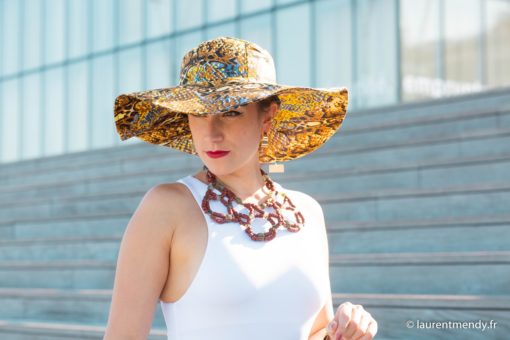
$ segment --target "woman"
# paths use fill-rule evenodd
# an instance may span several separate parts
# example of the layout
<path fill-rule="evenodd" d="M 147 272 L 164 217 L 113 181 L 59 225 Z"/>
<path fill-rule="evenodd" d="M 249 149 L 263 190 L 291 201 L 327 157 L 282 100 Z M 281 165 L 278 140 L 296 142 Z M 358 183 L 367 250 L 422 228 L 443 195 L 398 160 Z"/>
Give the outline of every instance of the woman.
<path fill-rule="evenodd" d="M 377 331 L 377 323 L 361 306 L 345 302 L 333 313 L 329 275 L 328 245 L 323 213 L 319 203 L 309 195 L 284 188 L 272 180 L 261 168 L 261 164 L 296 159 L 316 150 L 338 130 L 346 113 L 347 89 L 325 90 L 276 85 L 274 65 L 269 53 L 255 44 L 235 38 L 220 37 L 202 43 L 187 53 L 182 60 L 180 83 L 177 87 L 120 95 L 115 102 L 115 123 L 122 140 L 135 136 L 147 142 L 170 147 L 200 157 L 204 164 L 203 170 L 170 183 L 156 185 L 147 192 L 130 220 L 122 240 L 117 265 L 111 307 L 105 339 L 146 339 L 151 327 L 155 304 L 159 301 L 167 326 L 168 339 L 340 339 L 372 339 Z"/>

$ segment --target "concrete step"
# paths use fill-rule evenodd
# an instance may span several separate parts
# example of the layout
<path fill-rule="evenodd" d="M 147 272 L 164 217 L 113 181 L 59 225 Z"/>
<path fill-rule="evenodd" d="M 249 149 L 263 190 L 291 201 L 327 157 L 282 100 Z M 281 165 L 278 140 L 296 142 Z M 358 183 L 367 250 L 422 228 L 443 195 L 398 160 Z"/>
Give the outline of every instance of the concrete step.
<path fill-rule="evenodd" d="M 508 203 L 510 199 L 510 185 L 505 183 L 486 185 L 471 185 L 453 186 L 430 189 L 412 189 L 380 190 L 356 193 L 319 194 L 314 196 L 321 204 L 325 218 L 327 224 L 340 220 L 347 221 L 390 221 L 412 219 L 431 219 L 464 217 L 469 218 L 485 217 L 489 218 L 508 214 Z"/>
<path fill-rule="evenodd" d="M 327 225 L 330 252 L 340 254 L 370 253 L 425 252 L 493 251 L 510 250 L 510 246 L 507 241 L 510 237 L 510 215 L 493 218 L 465 218 L 461 217 L 449 219 L 422 220 L 371 222 L 336 221 Z M 56 235 L 50 237 L 41 230 L 35 237 L 5 238 L 0 239 L 0 261 L 39 260 L 116 260 L 123 230 L 119 229 L 119 233 L 115 235 L 91 236 L 68 235 L 64 237 Z M 68 226 L 67 234 L 74 230 L 73 226 Z M 102 230 L 107 229 L 97 226 L 96 228 Z M 125 228 L 127 222 L 121 227 Z"/>
<path fill-rule="evenodd" d="M 360 304 L 370 313 L 378 323 L 377 339 L 455 339 L 461 337 L 467 339 L 504 339 L 510 330 L 508 326 L 510 300 L 508 296 L 433 295 L 375 294 L 343 294 L 335 293 L 332 298 L 335 311 L 342 302 L 350 301 L 354 304 Z M 3 339 L 57 339 L 100 339 L 104 333 L 104 326 L 91 326 L 80 324 L 61 323 L 49 322 L 45 323 L 31 320 L 0 320 L 0 334 Z M 448 322 L 463 321 L 479 321 L 487 321 L 486 327 L 490 326 L 490 319 L 497 322 L 494 328 L 482 330 L 476 326 L 484 327 L 480 324 L 472 324 L 471 329 L 448 328 L 435 329 L 421 329 L 416 327 L 417 321 L 425 322 L 436 321 Z M 153 329 L 149 339 L 165 339 L 165 331 L 162 329 Z M 412 328 L 405 325 L 409 321 L 413 321 Z"/>
<path fill-rule="evenodd" d="M 493 156 L 507 154 L 510 150 L 510 129 L 480 131 L 453 136 L 411 140 L 399 143 L 381 143 L 377 145 L 365 146 L 347 145 L 341 150 L 316 152 L 295 162 L 285 164 L 287 172 L 292 173 L 302 171 L 312 171 L 318 168 L 331 170 L 381 166 L 389 166 L 397 164 L 414 164 L 425 161 L 444 161 L 466 157 L 478 157 L 482 155 Z"/>
<path fill-rule="evenodd" d="M 433 139 L 442 139 L 460 135 L 476 134 L 480 131 L 497 131 L 510 128 L 510 108 L 505 111 L 494 110 L 457 115 L 452 117 L 446 116 L 439 119 L 435 117 L 413 119 L 402 122 L 386 123 L 368 127 L 353 128 L 349 129 L 346 120 L 346 125 L 341 134 L 336 134 L 325 144 L 313 153 L 334 152 L 339 152 L 352 149 L 353 144 L 356 148 L 376 146 L 380 147 L 389 144 L 405 144 L 411 141 L 415 142 Z M 153 146 L 147 144 L 147 148 L 136 145 L 132 153 L 125 154 L 125 150 L 121 150 L 120 155 L 114 157 L 111 151 L 105 152 L 106 156 L 101 160 L 92 155 L 90 160 L 85 157 L 81 159 L 74 157 L 67 162 L 57 165 L 48 164 L 46 170 L 42 165 L 35 169 L 29 165 L 16 167 L 14 165 L 1 170 L 0 184 L 24 184 L 27 177 L 31 177 L 31 183 L 43 183 L 56 177 L 65 180 L 74 180 L 101 175 L 110 175 L 127 171 L 133 166 L 140 172 L 141 163 L 134 160 L 138 159 L 144 161 L 142 166 L 147 169 L 154 168 L 144 162 L 153 162 L 164 161 L 178 168 L 190 166 L 199 161 L 197 157 L 188 157 L 182 153 L 170 148 Z"/>
<path fill-rule="evenodd" d="M 28 261 L 0 261 L 0 287 L 7 288 L 11 287 L 24 288 L 41 288 L 64 289 L 112 289 L 115 275 L 116 261 L 82 260 L 36 261 L 32 260 Z"/>
<path fill-rule="evenodd" d="M 59 216 L 49 216 L 45 218 L 29 218 L 0 222 L 0 239 L 5 240 L 62 237 L 96 237 L 118 235 L 122 234 L 134 211 L 125 211 L 121 213 L 109 212 L 104 213 L 80 215 L 76 214 L 72 216 L 65 217 Z"/>
<path fill-rule="evenodd" d="M 357 127 L 368 126 L 376 123 L 383 123 L 401 121 L 411 118 L 422 118 L 461 114 L 476 111 L 492 110 L 493 109 L 502 110 L 510 108 L 510 87 L 503 88 L 477 93 L 435 99 L 388 105 L 369 108 L 357 111 L 348 111 L 347 115 L 346 122 L 351 121 L 353 127 Z"/>
<path fill-rule="evenodd" d="M 105 332 L 105 326 L 96 326 L 73 323 L 41 322 L 30 320 L 24 320 L 0 319 L 0 338 L 4 340 L 64 340 L 93 339 L 102 340 Z M 166 329 L 152 329 L 148 338 L 150 340 L 167 340 Z"/>
<path fill-rule="evenodd" d="M 330 220 L 382 220 L 421 217 L 433 218 L 463 216 L 490 216 L 507 213 L 508 209 L 507 203 L 510 199 L 510 185 L 506 182 L 500 183 L 464 185 L 425 189 L 390 189 L 353 193 L 324 193 L 313 195 L 318 201 L 322 202 L 326 217 Z M 50 218 L 57 216 L 61 218 L 87 215 L 132 213 L 138 206 L 146 191 L 125 191 L 121 193 L 113 193 L 98 195 L 84 195 L 55 197 L 50 200 L 38 199 L 26 201 L 21 205 L 17 203 L 4 204 L 0 206 L 0 224 L 22 223 L 27 220 Z"/>
<path fill-rule="evenodd" d="M 510 245 L 508 241 L 510 237 L 510 215 L 495 217 L 460 217 L 443 219 L 427 220 L 423 219 L 407 220 L 355 222 L 349 221 L 336 221 L 327 225 L 329 246 L 330 253 L 343 254 L 421 252 L 510 251 Z"/>
<path fill-rule="evenodd" d="M 23 184 L 13 184 L 0 189 L 0 203 L 9 202 L 37 198 L 48 198 L 71 194 L 78 195 L 99 194 L 113 191 L 118 193 L 123 189 L 130 189 L 147 190 L 156 184 L 173 182 L 177 179 L 196 172 L 200 169 L 198 164 L 194 167 L 179 169 L 163 167 L 145 171 L 145 170 L 130 173 L 126 173 L 121 176 L 117 174 L 109 175 L 99 175 L 81 180 L 63 181 L 53 181 L 46 183 L 31 184 L 27 183 Z"/>
<path fill-rule="evenodd" d="M 507 339 L 510 332 L 510 296 L 506 295 L 496 296 L 467 295 L 397 294 L 353 294 L 335 293 L 333 297 L 334 311 L 342 303 L 349 301 L 354 304 L 361 304 L 372 316 L 378 322 L 378 332 L 374 339 L 417 340 L 424 340 L 437 339 L 441 340 L 460 339 L 489 339 L 500 340 Z M 424 328 L 423 322 L 433 322 L 435 321 L 443 322 L 443 328 L 440 323 L 436 328 Z M 462 322 L 474 322 L 470 324 L 462 324 Z M 485 330 L 481 322 L 485 322 Z"/>
<path fill-rule="evenodd" d="M 487 112 L 504 111 L 510 109 L 510 91 L 508 87 L 479 93 L 421 102 L 415 102 L 368 109 L 357 111 L 349 111 L 341 134 L 347 134 L 350 129 L 356 129 L 370 126 L 372 130 L 374 126 L 402 121 L 408 124 L 408 119 L 419 119 L 423 118 L 456 116 L 464 114 Z M 114 163 L 122 160 L 127 156 L 134 156 L 143 157 L 144 155 L 157 154 L 156 157 L 168 155 L 170 148 L 148 144 L 134 138 L 123 142 L 120 146 L 116 146 L 61 155 L 50 156 L 10 163 L 2 164 L 0 171 L 0 177 L 5 177 L 9 175 L 24 174 L 29 175 L 29 177 L 42 171 L 54 171 L 61 167 L 78 167 L 89 168 L 98 162 Z M 339 136 L 339 134 L 334 136 L 332 140 Z"/>
<path fill-rule="evenodd" d="M 328 192 L 351 192 L 369 189 L 402 188 L 431 188 L 455 184 L 510 181 L 510 149 L 507 153 L 495 155 L 485 155 L 450 159 L 437 161 L 428 159 L 412 162 L 387 165 L 354 166 L 346 169 L 312 169 L 306 172 L 298 168 L 283 174 L 270 174 L 272 178 L 287 188 L 311 193 Z M 4 203 L 12 203 L 37 198 L 47 198 L 73 194 L 80 195 L 105 193 L 110 191 L 119 192 L 124 189 L 135 190 L 133 189 L 146 190 L 157 184 L 173 182 L 177 179 L 197 171 L 199 166 L 193 168 L 178 169 L 166 168 L 157 168 L 124 174 L 123 176 L 113 175 L 98 176 L 81 181 L 74 180 L 36 184 L 13 185 L 0 188 L 0 205 Z M 462 176 L 457 176 L 461 172 Z"/>
<path fill-rule="evenodd" d="M 467 157 L 439 161 L 431 160 L 425 160 L 414 163 L 398 163 L 390 165 L 372 166 L 360 166 L 347 169 L 331 170 L 317 170 L 304 173 L 289 173 L 279 183 L 285 188 L 301 191 L 313 195 L 318 195 L 322 193 L 354 193 L 359 191 L 393 189 L 415 189 L 440 188 L 445 186 L 469 184 L 475 183 L 480 184 L 488 184 L 496 182 L 510 182 L 510 153 L 502 155 Z"/>
<path fill-rule="evenodd" d="M 352 172 L 364 168 L 369 171 L 380 168 L 411 167 L 424 163 L 443 163 L 459 161 L 466 159 L 504 157 L 510 153 L 510 129 L 499 130 L 479 131 L 475 133 L 453 137 L 435 138 L 397 144 L 381 144 L 368 147 L 356 147 L 336 152 L 314 152 L 307 157 L 285 164 L 286 172 L 282 174 L 271 174 L 274 180 L 284 180 L 291 174 L 302 175 L 315 172 L 319 169 L 338 171 Z M 144 157 L 143 162 L 134 159 L 127 161 L 121 172 L 105 165 L 106 169 L 91 168 L 78 173 L 69 170 L 63 173 L 42 173 L 43 178 L 33 175 L 28 184 L 25 176 L 0 188 L 0 200 L 10 200 L 14 197 L 34 197 L 50 195 L 74 194 L 86 194 L 135 186 L 144 188 L 148 188 L 156 183 L 169 182 L 200 169 L 202 164 L 197 157 L 177 157 L 173 154 L 172 157 Z"/>
<path fill-rule="evenodd" d="M 122 235 L 115 236 L 77 237 L 40 238 L 19 240 L 0 240 L 0 261 L 16 260 L 14 261 L 23 260 L 45 261 L 54 260 L 109 260 L 113 261 L 117 259 Z"/>
<path fill-rule="evenodd" d="M 330 254 L 330 267 L 332 291 L 348 293 L 432 294 L 506 295 L 510 295 L 510 251 L 471 252 L 466 252 L 416 253 L 418 252 L 402 253 L 344 254 Z"/>
<path fill-rule="evenodd" d="M 52 155 L 6 163 L 2 163 L 0 169 L 0 177 L 7 177 L 23 173 L 28 175 L 37 173 L 43 171 L 52 171 L 64 167 L 73 167 L 88 166 L 98 162 L 103 163 L 109 159 L 113 162 L 120 161 L 124 158 L 137 153 L 142 154 L 149 151 L 150 153 L 159 152 L 164 156 L 169 148 L 146 143 L 136 139 L 126 141 L 122 142 L 122 144 L 114 146 L 81 151 L 64 154 Z"/>
<path fill-rule="evenodd" d="M 439 293 L 450 294 L 454 293 L 477 294 L 508 294 L 508 288 L 510 256 L 510 251 L 497 251 L 471 252 L 383 253 L 349 254 L 330 254 L 333 290 L 355 293 L 370 293 L 377 292 L 394 293 L 395 291 L 405 293 Z M 81 260 L 62 260 L 58 261 L 0 261 L 0 287 L 39 288 L 80 289 L 111 289 L 114 281 L 115 261 Z M 360 284 L 356 281 L 360 276 L 369 279 Z"/>
<path fill-rule="evenodd" d="M 100 177 L 108 176 L 110 177 L 121 176 L 135 172 L 139 173 L 145 169 L 149 170 L 154 169 L 157 164 L 161 164 L 156 168 L 161 168 L 165 167 L 174 171 L 184 171 L 203 163 L 197 157 L 189 155 L 189 157 L 172 149 L 166 148 L 166 153 L 153 152 L 153 147 L 149 147 L 144 154 L 139 155 L 135 154 L 127 156 L 120 160 L 106 159 L 100 162 L 93 162 L 82 164 L 69 163 L 55 168 L 43 169 L 36 172 L 32 172 L 13 174 L 6 176 L 0 177 L 0 183 L 5 190 L 17 185 L 27 185 L 26 179 L 30 177 L 30 185 L 55 183 L 58 182 L 63 182 L 67 183 L 72 182 L 80 183 Z"/>
<path fill-rule="evenodd" d="M 67 196 L 56 197 L 49 200 L 41 199 L 27 201 L 21 206 L 13 204 L 5 204 L 0 206 L 0 222 L 22 223 L 26 220 L 33 220 L 38 218 L 42 218 L 61 217 L 59 218 L 88 215 L 111 214 L 119 215 L 121 213 L 133 213 L 143 197 L 146 191 L 130 191 L 132 192 L 115 193 L 96 195 L 89 195 Z"/>
<path fill-rule="evenodd" d="M 41 322 L 78 323 L 90 326 L 103 326 L 107 324 L 112 294 L 112 290 L 96 290 L 92 289 L 88 290 L 50 289 L 20 288 L 0 288 L 0 299 L 2 308 L 0 308 L 0 319 L 23 320 L 29 320 Z M 154 307 L 153 328 L 165 328 L 164 318 L 158 302 Z"/>
<path fill-rule="evenodd" d="M 439 115 L 420 117 L 408 116 L 399 120 L 387 121 L 382 122 L 378 119 L 381 115 L 374 116 L 372 120 L 361 123 L 360 120 L 352 120 L 346 119 L 344 124 L 341 128 L 341 132 L 325 144 L 323 148 L 330 149 L 347 145 L 372 145 L 378 143 L 396 143 L 408 140 L 443 137 L 473 132 L 480 130 L 485 130 L 503 128 L 508 128 L 510 125 L 510 107 L 506 108 L 492 108 L 475 111 L 461 112 L 453 114 L 446 113 Z"/>

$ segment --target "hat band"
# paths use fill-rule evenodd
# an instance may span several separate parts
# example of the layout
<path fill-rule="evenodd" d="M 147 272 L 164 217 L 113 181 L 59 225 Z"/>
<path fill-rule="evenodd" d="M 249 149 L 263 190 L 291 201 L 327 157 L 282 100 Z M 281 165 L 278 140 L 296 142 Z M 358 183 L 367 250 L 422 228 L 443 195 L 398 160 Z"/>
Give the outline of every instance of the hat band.
<path fill-rule="evenodd" d="M 180 85 L 203 83 L 208 82 L 220 82 L 229 79 L 249 78 L 245 67 L 236 62 L 231 64 L 224 63 L 219 61 L 201 61 L 200 63 L 196 63 L 183 68 L 180 79 Z"/>

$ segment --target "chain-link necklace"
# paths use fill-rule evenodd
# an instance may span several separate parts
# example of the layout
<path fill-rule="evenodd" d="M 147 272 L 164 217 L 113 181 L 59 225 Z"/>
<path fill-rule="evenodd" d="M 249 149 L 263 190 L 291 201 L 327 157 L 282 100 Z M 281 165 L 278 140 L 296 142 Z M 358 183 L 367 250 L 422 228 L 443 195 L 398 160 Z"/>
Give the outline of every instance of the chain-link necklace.
<path fill-rule="evenodd" d="M 207 170 L 207 175 L 208 189 L 202 201 L 202 210 L 206 213 L 217 223 L 222 224 L 232 222 L 238 222 L 253 241 L 269 241 L 275 238 L 277 229 L 283 225 L 289 232 L 298 232 L 304 225 L 305 220 L 301 212 L 297 210 L 295 206 L 290 199 L 285 193 L 276 191 L 274 187 L 274 183 L 264 171 L 260 169 L 262 175 L 264 179 L 264 185 L 269 191 L 267 199 L 261 204 L 244 203 L 237 196 L 212 174 L 205 165 L 203 170 Z M 271 226 L 268 232 L 256 233 L 252 231 L 251 225 L 254 218 L 260 218 L 265 219 L 270 222 Z M 210 207 L 210 202 L 215 200 L 221 202 L 227 209 L 227 214 L 223 214 L 219 212 L 212 211 Z M 282 213 L 283 210 L 294 211 L 295 223 L 290 222 Z M 248 214 L 242 213 L 234 209 L 233 202 L 243 206 L 248 210 Z M 275 213 L 269 213 L 263 210 L 267 207 L 272 207 Z M 220 194 L 214 193 L 215 188 Z"/>

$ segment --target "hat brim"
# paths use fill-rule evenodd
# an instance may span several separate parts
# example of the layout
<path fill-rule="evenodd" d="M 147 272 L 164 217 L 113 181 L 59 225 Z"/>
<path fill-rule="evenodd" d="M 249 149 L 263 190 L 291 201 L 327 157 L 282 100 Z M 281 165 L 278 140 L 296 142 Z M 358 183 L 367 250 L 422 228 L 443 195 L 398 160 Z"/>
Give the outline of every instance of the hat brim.
<path fill-rule="evenodd" d="M 277 94 L 281 102 L 280 108 L 275 115 L 268 137 L 268 148 L 260 148 L 259 161 L 263 163 L 286 161 L 299 158 L 317 149 L 329 139 L 342 125 L 348 105 L 348 91 L 346 87 L 338 88 L 321 89 L 264 83 L 229 83 L 215 87 L 209 86 L 185 85 L 119 95 L 115 100 L 114 115 L 116 128 L 121 140 L 137 137 L 149 143 L 170 147 L 187 153 L 197 155 L 192 150 L 192 138 L 188 123 L 188 114 L 198 115 L 223 113 L 249 103 L 264 99 Z"/>

